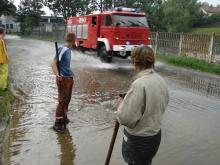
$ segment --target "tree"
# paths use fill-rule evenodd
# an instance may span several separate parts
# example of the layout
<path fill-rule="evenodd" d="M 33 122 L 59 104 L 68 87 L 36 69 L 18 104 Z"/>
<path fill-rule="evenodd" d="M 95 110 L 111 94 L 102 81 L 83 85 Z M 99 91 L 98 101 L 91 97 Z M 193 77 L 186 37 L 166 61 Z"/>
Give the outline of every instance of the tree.
<path fill-rule="evenodd" d="M 139 9 L 147 14 L 147 18 L 150 24 L 150 28 L 154 31 L 161 30 L 166 30 L 163 19 L 164 17 L 162 2 L 162 0 L 147 0 L 149 1 L 143 0 L 104 0 L 103 3 L 103 8 L 104 10 L 109 9 L 116 6 L 122 6 L 130 8 L 135 8 Z"/>
<path fill-rule="evenodd" d="M 163 30 L 167 28 L 164 25 L 163 17 L 164 18 L 162 2 L 164 0 L 147 0 L 149 1 L 143 0 L 62 0 L 64 1 L 58 0 L 45 0 L 45 5 L 49 7 L 54 13 L 56 15 L 61 15 L 65 18 L 63 19 L 68 19 L 68 17 L 73 16 L 92 13 L 90 12 L 95 11 L 103 11 L 111 9 L 114 7 L 125 6 L 123 7 L 140 8 L 143 12 L 147 13 L 148 21 L 149 19 L 151 29 L 155 31 L 158 30 Z"/>
<path fill-rule="evenodd" d="M 21 22 L 21 32 L 24 34 L 30 34 L 34 27 L 39 26 L 40 19 L 42 14 L 44 14 L 43 10 L 42 12 L 43 2 L 40 0 L 21 0 L 18 11 L 18 21 Z"/>
<path fill-rule="evenodd" d="M 194 23 L 194 27 L 203 27 L 216 26 L 220 25 L 220 14 L 214 14 L 210 16 L 205 14 L 201 13 L 200 17 L 199 17 L 197 22 L 196 23 L 195 25 Z"/>
<path fill-rule="evenodd" d="M 49 7 L 49 9 L 53 11 L 55 16 L 60 15 L 61 15 L 66 19 L 71 16 L 74 16 L 82 14 L 87 14 L 91 12 L 91 11 L 96 9 L 96 6 L 94 6 L 98 3 L 94 0 L 62 0 L 64 1 L 58 0 L 45 0 L 45 5 Z"/>
<path fill-rule="evenodd" d="M 11 1 L 7 0 L 0 0 L 0 5 L 1 3 L 0 8 L 0 16 L 4 14 L 5 15 L 14 15 L 16 12 L 16 7 L 15 6 Z"/>
<path fill-rule="evenodd" d="M 200 7 L 201 7 L 200 3 L 197 2 L 197 0 L 166 0 L 168 1 L 164 2 L 164 6 L 163 11 L 165 16 L 165 20 L 164 18 L 166 24 L 167 30 L 173 32 L 189 32 L 193 26 L 197 21 L 198 18 L 201 13 Z"/>
<path fill-rule="evenodd" d="M 133 5 L 132 7 L 138 8 L 140 9 L 147 14 L 147 18 L 150 25 L 151 30 L 154 31 L 161 31 L 166 30 L 166 27 L 164 23 L 163 3 L 163 0 L 147 0 L 149 1 L 143 0 L 137 0 Z M 129 0 L 127 0 L 127 3 L 129 3 Z"/>

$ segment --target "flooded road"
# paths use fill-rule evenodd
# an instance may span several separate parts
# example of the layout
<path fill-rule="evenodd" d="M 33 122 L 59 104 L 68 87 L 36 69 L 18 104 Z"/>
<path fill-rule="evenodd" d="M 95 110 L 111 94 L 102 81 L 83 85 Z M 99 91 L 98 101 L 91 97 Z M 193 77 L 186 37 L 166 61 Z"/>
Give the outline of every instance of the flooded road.
<path fill-rule="evenodd" d="M 115 100 L 115 96 L 126 91 L 132 81 L 134 72 L 129 60 L 120 60 L 116 59 L 113 64 L 107 64 L 103 63 L 92 53 L 83 54 L 79 52 L 74 52 L 72 64 L 75 75 L 75 84 L 68 114 L 71 122 L 68 126 L 68 130 L 63 134 L 57 134 L 52 129 L 57 101 L 57 91 L 55 83 L 55 78 L 50 67 L 54 52 L 54 43 L 27 39 L 22 39 L 15 36 L 8 36 L 8 47 L 11 60 L 10 69 L 10 79 L 11 85 L 17 95 L 23 99 L 23 101 L 15 105 L 11 117 L 11 121 L 8 131 L 8 137 L 5 145 L 4 156 L 4 164 L 11 165 L 103 165 L 105 160 L 113 129 L 114 117 L 114 112 L 117 106 Z M 163 165 L 219 165 L 220 161 L 219 157 L 220 153 L 220 130 L 218 125 L 220 124 L 220 77 L 207 75 L 167 66 L 158 62 L 155 69 L 164 77 L 168 84 L 170 93 L 170 101 L 169 106 L 163 120 L 163 132 L 161 145 L 158 153 L 152 164 Z M 122 128 L 120 128 L 111 161 L 111 165 L 125 165 L 121 153 Z"/>

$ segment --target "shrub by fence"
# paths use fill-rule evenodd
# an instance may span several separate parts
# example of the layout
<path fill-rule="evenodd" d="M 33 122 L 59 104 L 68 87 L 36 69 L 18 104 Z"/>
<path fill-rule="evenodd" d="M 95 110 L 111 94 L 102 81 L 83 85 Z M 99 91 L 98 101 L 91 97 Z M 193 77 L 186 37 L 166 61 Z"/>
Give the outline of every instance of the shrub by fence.
<path fill-rule="evenodd" d="M 152 32 L 151 35 L 151 44 L 153 47 L 155 52 L 161 54 L 181 55 L 185 56 L 189 56 L 194 58 L 199 59 L 205 60 L 209 62 L 220 63 L 220 36 L 214 34 L 210 35 L 204 34 L 196 34 L 178 33 L 158 32 Z"/>

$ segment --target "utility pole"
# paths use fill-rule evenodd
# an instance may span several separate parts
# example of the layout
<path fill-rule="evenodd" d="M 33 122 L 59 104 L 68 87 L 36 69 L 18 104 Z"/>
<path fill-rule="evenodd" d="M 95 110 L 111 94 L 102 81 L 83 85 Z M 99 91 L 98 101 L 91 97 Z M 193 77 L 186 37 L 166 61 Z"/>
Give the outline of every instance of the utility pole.
<path fill-rule="evenodd" d="M 102 0 L 100 0 L 100 7 L 101 13 L 103 11 L 102 6 Z"/>
<path fill-rule="evenodd" d="M 69 0 L 67 0 L 67 8 L 68 12 L 67 13 L 67 17 L 70 17 L 70 4 Z"/>

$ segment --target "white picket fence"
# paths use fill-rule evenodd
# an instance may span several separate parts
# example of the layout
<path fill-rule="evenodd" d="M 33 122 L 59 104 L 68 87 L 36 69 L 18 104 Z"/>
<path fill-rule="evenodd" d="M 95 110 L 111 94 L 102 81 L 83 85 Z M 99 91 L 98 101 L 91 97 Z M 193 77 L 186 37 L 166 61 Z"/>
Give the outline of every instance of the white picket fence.
<path fill-rule="evenodd" d="M 151 44 L 153 47 L 155 52 L 161 54 L 181 55 L 185 56 L 189 56 L 194 58 L 206 60 L 206 61 L 214 63 L 220 63 L 220 36 L 214 34 L 214 33 L 211 35 L 203 34 L 178 33 L 158 32 L 152 32 L 151 35 Z"/>

